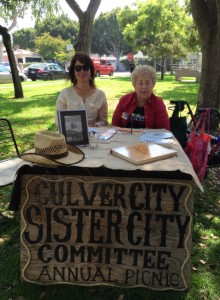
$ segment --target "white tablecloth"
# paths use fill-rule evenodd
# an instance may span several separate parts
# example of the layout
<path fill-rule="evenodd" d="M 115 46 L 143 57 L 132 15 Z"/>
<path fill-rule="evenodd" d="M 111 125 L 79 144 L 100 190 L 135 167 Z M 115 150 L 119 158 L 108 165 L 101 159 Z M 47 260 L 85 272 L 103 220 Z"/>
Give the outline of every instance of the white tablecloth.
<path fill-rule="evenodd" d="M 163 146 L 168 147 L 174 149 L 178 151 L 177 156 L 170 158 L 161 160 L 151 163 L 140 165 L 136 165 L 114 156 L 110 153 L 111 149 L 116 147 L 133 144 L 140 141 L 140 136 L 143 132 L 133 132 L 131 135 L 130 131 L 128 132 L 124 132 L 118 131 L 115 135 L 108 140 L 102 142 L 100 141 L 98 148 L 92 149 L 88 146 L 83 147 L 79 147 L 85 154 L 85 159 L 81 162 L 77 164 L 77 166 L 88 167 L 99 167 L 103 166 L 112 169 L 132 170 L 155 171 L 174 171 L 178 170 L 184 173 L 189 174 L 192 176 L 197 186 L 198 186 L 202 192 L 203 188 L 197 176 L 194 171 L 191 163 L 180 145 L 177 140 L 173 136 L 172 141 L 174 142 L 167 144 L 163 144 Z M 148 129 L 144 129 L 144 132 L 170 132 L 165 130 Z M 103 127 L 98 129 L 102 133 L 107 127 Z"/>

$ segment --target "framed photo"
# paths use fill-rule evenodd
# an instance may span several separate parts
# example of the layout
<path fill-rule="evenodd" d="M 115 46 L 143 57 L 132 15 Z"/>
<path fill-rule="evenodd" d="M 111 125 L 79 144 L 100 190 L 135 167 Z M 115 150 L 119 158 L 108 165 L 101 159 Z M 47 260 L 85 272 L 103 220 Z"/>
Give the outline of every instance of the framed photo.
<path fill-rule="evenodd" d="M 65 136 L 66 140 L 67 143 L 75 146 L 80 145 L 89 145 L 88 127 L 86 109 L 81 109 L 83 110 L 58 110 L 57 113 L 58 114 L 59 132 L 61 133 Z"/>

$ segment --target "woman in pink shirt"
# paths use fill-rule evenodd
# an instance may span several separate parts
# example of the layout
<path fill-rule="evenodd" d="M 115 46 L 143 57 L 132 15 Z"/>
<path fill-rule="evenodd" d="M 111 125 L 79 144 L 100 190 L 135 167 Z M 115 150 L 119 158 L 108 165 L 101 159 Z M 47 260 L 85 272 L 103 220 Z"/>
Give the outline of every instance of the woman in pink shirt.
<path fill-rule="evenodd" d="M 112 120 L 112 125 L 114 126 L 130 128 L 140 128 L 165 129 L 170 130 L 170 126 L 169 119 L 165 104 L 161 98 L 153 94 L 153 89 L 156 83 L 157 75 L 155 69 L 151 66 L 137 66 L 131 75 L 131 78 L 135 91 L 129 94 L 125 95 L 121 97 L 117 106 L 114 112 Z"/>

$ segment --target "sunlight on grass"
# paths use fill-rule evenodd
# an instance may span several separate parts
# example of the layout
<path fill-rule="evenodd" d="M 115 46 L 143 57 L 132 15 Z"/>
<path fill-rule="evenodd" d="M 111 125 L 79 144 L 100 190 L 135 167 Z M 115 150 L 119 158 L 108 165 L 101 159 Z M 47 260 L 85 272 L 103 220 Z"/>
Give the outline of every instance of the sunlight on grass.
<path fill-rule="evenodd" d="M 46 129 L 53 130 L 57 130 L 54 123 L 55 117 L 55 108 L 57 96 L 62 89 L 69 86 L 71 83 L 65 80 L 47 81 L 41 81 L 39 80 L 35 82 L 29 81 L 22 83 L 25 99 L 13 99 L 14 95 L 13 84 L 8 84 L 0 85 L 0 104 L 1 116 L 9 118 L 12 123 L 16 138 L 19 146 L 22 152 L 29 148 L 33 148 L 33 140 L 34 136 L 37 131 Z M 168 109 L 171 100 L 184 100 L 189 102 L 192 109 L 195 109 L 196 99 L 197 101 L 198 83 L 184 83 L 175 81 L 175 77 L 168 74 L 163 82 L 158 78 L 154 91 L 155 94 L 163 98 Z M 130 75 L 114 77 L 104 76 L 98 77 L 95 81 L 98 88 L 103 90 L 106 94 L 109 110 L 108 120 L 111 125 L 112 115 L 119 100 L 123 95 L 134 91 L 134 89 L 131 82 Z M 168 110 L 169 115 L 171 115 L 172 111 Z"/>

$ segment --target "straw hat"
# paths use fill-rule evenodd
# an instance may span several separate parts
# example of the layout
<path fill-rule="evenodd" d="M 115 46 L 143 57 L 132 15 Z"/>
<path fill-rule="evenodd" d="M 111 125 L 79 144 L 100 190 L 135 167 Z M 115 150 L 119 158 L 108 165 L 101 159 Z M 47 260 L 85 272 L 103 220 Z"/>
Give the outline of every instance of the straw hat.
<path fill-rule="evenodd" d="M 45 131 L 40 132 L 36 133 L 34 144 L 35 148 L 27 151 L 21 155 L 21 159 L 32 162 L 38 164 L 55 166 L 76 164 L 84 159 L 84 153 L 77 147 L 66 144 L 65 136 L 57 132 Z"/>

